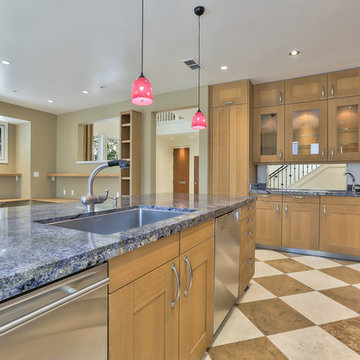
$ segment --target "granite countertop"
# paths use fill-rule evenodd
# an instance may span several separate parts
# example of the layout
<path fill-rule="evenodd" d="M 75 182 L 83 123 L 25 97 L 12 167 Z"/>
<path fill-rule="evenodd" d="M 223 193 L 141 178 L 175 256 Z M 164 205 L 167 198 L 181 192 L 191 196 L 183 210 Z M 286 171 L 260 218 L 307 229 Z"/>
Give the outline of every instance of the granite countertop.
<path fill-rule="evenodd" d="M 286 195 L 292 195 L 294 194 L 298 195 L 319 196 L 335 196 L 356 197 L 360 197 L 360 192 L 354 192 L 350 190 L 349 191 L 343 190 L 324 190 L 302 189 L 272 189 L 266 188 L 265 184 L 250 184 L 250 193 L 255 195 L 258 194 L 263 194 Z"/>
<path fill-rule="evenodd" d="M 80 202 L 56 204 L 39 204 L 0 208 L 0 302 L 97 264 L 102 263 L 109 259 L 153 242 L 157 240 L 238 208 L 254 200 L 253 196 L 241 197 L 231 197 L 204 195 L 170 194 L 157 194 L 123 198 L 115 210 L 111 201 L 96 206 L 97 213 L 110 212 L 135 206 L 145 206 L 166 208 L 182 208 L 196 210 L 176 217 L 126 231 L 107 235 L 103 235 L 75 230 L 36 222 L 40 220 L 51 219 L 59 220 L 75 216 L 80 214 L 84 215 L 84 207 Z"/>

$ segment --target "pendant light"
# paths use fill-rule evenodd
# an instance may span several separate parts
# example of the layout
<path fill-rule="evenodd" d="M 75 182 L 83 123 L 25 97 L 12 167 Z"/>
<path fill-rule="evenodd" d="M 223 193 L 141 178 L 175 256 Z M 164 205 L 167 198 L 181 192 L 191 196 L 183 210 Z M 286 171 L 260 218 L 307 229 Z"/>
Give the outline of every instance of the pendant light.
<path fill-rule="evenodd" d="M 151 84 L 148 79 L 144 76 L 143 71 L 143 51 L 144 45 L 143 47 L 144 37 L 144 0 L 142 0 L 142 11 L 141 34 L 141 73 L 138 79 L 135 80 L 132 87 L 131 101 L 134 105 L 138 105 L 142 106 L 151 105 L 153 102 L 153 96 Z"/>
<path fill-rule="evenodd" d="M 204 114 L 200 109 L 200 66 L 201 68 L 200 61 L 200 16 L 204 13 L 205 9 L 203 6 L 198 6 L 194 8 L 194 12 L 198 17 L 198 66 L 199 64 L 198 72 L 198 108 L 197 112 L 193 115 L 192 122 L 192 129 L 197 130 L 203 130 L 207 128 L 207 120 L 205 115 Z"/>

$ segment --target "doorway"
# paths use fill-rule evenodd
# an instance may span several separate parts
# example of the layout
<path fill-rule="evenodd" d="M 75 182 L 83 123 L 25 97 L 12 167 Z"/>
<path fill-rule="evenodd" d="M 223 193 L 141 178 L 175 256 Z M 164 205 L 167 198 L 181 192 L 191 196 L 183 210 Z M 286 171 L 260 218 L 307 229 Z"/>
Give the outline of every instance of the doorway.
<path fill-rule="evenodd" d="M 173 150 L 173 193 L 189 193 L 189 167 L 190 153 L 189 148 L 178 148 Z"/>

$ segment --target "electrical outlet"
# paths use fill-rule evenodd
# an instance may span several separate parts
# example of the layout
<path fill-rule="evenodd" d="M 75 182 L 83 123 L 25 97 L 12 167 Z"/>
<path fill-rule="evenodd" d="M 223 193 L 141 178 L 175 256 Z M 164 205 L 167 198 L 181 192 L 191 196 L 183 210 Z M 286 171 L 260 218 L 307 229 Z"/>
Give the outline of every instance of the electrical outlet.
<path fill-rule="evenodd" d="M 34 177 L 39 177 L 39 172 L 37 171 L 36 170 L 33 174 Z"/>
<path fill-rule="evenodd" d="M 67 195 L 65 194 L 67 193 L 65 189 L 63 191 L 63 195 Z"/>
<path fill-rule="evenodd" d="M 75 195 L 75 191 L 73 190 L 71 190 L 71 195 L 74 196 Z"/>

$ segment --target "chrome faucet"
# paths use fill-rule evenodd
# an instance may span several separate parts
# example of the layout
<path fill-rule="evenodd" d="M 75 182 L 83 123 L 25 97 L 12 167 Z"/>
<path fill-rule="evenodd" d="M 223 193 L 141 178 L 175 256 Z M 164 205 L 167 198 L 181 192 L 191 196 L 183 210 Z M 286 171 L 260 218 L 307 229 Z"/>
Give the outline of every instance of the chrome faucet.
<path fill-rule="evenodd" d="M 360 190 L 360 185 L 358 184 L 356 184 L 356 182 L 355 178 L 353 174 L 349 172 L 344 173 L 344 176 L 349 175 L 351 177 L 352 181 L 352 191 L 359 192 Z"/>
<path fill-rule="evenodd" d="M 81 197 L 81 203 L 86 206 L 86 212 L 94 212 L 95 208 L 95 204 L 100 204 L 104 202 L 108 199 L 109 190 L 105 190 L 105 196 L 101 195 L 93 195 L 93 185 L 96 175 L 103 169 L 109 167 L 118 166 L 122 169 L 129 168 L 129 162 L 125 160 L 112 160 L 100 165 L 93 170 L 89 177 L 88 182 L 88 190 L 87 194 Z"/>

